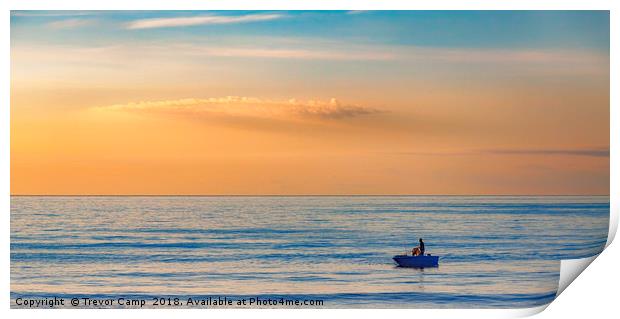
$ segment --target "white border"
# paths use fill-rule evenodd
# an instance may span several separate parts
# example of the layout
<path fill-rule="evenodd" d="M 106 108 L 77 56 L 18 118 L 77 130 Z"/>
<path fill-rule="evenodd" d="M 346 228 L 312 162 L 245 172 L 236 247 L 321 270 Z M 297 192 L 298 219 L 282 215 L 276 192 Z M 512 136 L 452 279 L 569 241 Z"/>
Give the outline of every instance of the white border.
<path fill-rule="evenodd" d="M 611 0 L 474 0 L 410 1 L 394 0 L 310 0 L 304 1 L 282 0 L 253 0 L 201 1 L 179 0 L 174 1 L 160 0 L 119 0 L 97 1 L 62 0 L 48 1 L 36 0 L 22 1 L 6 0 L 0 2 L 1 40 L 3 70 L 10 70 L 10 25 L 9 10 L 69 10 L 73 9 L 92 10 L 138 10 L 142 9 L 159 10 L 199 9 L 208 10 L 387 10 L 391 9 L 444 10 L 523 10 L 527 9 L 544 10 L 611 10 L 611 88 L 616 87 L 619 68 L 616 58 L 618 51 L 618 11 L 620 2 Z M 313 317 L 317 314 L 332 316 L 361 317 L 381 315 L 400 316 L 409 316 L 413 315 L 436 318 L 488 318 L 526 316 L 545 310 L 545 306 L 536 308 L 509 310 L 331 310 L 264 310 L 259 311 L 245 310 L 212 310 L 208 312 L 189 310 L 174 310 L 174 315 L 180 315 L 192 317 L 217 316 L 235 317 L 249 315 L 260 318 L 288 318 L 292 315 L 303 318 Z M 1 149 L 0 182 L 0 203 L 5 234 L 2 238 L 2 258 L 3 264 L 1 281 L 5 291 L 0 299 L 4 312 L 8 312 L 10 284 L 9 252 L 10 238 L 9 230 L 10 220 L 10 107 L 10 73 L 5 71 L 0 80 L 4 110 L 0 115 L 0 145 Z M 610 193 L 611 207 L 610 230 L 607 246 L 611 243 L 616 233 L 620 208 L 618 201 L 618 182 L 620 176 L 617 163 L 620 158 L 619 143 L 620 133 L 618 103 L 618 90 L 611 89 L 610 170 Z M 11 310 L 9 315 L 14 318 L 36 315 L 67 318 L 88 316 L 94 318 L 107 316 L 162 318 L 173 313 L 169 310 L 108 310 L 104 311 L 88 310 L 79 311 L 65 310 L 35 310 L 31 311 Z"/>
<path fill-rule="evenodd" d="M 610 218 L 608 238 L 606 248 L 611 244 L 616 235 L 619 221 L 620 209 L 620 204 L 618 200 L 618 196 L 620 192 L 619 184 L 620 180 L 620 171 L 617 166 L 620 161 L 620 112 L 618 103 L 619 99 L 618 92 L 618 77 L 620 74 L 620 65 L 617 59 L 620 53 L 618 38 L 620 34 L 620 6 L 616 0 L 614 9 L 610 13 L 610 109 Z"/>

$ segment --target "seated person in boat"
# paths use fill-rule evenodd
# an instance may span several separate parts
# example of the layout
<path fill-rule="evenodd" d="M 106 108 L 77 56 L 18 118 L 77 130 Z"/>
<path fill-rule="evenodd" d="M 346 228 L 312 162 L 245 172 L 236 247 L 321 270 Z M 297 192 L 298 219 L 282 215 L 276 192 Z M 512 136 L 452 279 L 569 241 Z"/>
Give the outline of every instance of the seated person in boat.
<path fill-rule="evenodd" d="M 412 249 L 412 255 L 415 256 L 424 256 L 425 248 L 425 246 L 422 238 L 419 238 L 419 246 Z"/>

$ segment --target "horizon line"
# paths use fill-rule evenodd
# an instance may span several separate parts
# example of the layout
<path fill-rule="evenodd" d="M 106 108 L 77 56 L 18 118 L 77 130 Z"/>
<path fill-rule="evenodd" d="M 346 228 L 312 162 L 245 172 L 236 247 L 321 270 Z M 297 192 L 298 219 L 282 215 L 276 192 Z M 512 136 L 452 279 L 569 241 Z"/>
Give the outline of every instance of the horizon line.
<path fill-rule="evenodd" d="M 504 197 L 515 197 L 520 196 L 524 197 L 528 196 L 553 197 L 563 196 L 567 197 L 574 196 L 594 196 L 601 197 L 605 196 L 609 197 L 611 194 L 10 194 L 10 197 L 414 197 L 431 196 L 454 197 L 476 196 L 481 197 L 485 196 Z"/>

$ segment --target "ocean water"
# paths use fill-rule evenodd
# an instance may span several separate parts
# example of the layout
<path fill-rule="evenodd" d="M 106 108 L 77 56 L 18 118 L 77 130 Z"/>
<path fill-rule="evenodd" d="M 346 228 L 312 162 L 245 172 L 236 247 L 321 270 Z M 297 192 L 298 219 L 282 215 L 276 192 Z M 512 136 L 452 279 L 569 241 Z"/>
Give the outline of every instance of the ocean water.
<path fill-rule="evenodd" d="M 560 260 L 591 256 L 602 251 L 607 238 L 609 215 L 609 197 L 553 196 L 536 197 L 486 196 L 270 197 L 32 197 L 12 196 L 11 201 L 11 307 L 18 308 L 16 298 L 130 298 L 147 300 L 147 308 L 154 298 L 178 298 L 182 302 L 188 298 L 226 297 L 238 300 L 245 298 L 301 300 L 320 300 L 323 304 L 304 307 L 349 308 L 460 308 L 529 307 L 552 302 L 558 286 Z M 419 269 L 397 268 L 391 258 L 415 246 L 419 237 L 424 238 L 427 252 L 440 257 L 440 267 Z M 268 305 L 263 307 L 302 307 L 286 305 Z M 175 308 L 166 304 L 158 307 Z"/>

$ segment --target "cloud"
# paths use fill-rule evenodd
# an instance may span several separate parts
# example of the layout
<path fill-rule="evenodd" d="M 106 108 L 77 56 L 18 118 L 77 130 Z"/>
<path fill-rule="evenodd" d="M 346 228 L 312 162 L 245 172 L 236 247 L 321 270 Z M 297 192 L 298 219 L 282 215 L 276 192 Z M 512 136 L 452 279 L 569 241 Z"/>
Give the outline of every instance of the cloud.
<path fill-rule="evenodd" d="M 486 154 L 507 155 L 546 155 L 551 156 L 555 155 L 566 156 L 578 156 L 601 157 L 609 157 L 610 152 L 609 148 L 593 148 L 591 149 L 496 149 L 482 150 L 481 152 Z"/>
<path fill-rule="evenodd" d="M 290 59 L 306 59 L 329 60 L 390 60 L 394 58 L 393 53 L 371 50 L 362 51 L 352 50 L 347 51 L 343 50 L 300 49 L 251 48 L 221 47 L 195 47 L 187 51 L 199 55 L 204 55 L 222 57 L 236 57 L 259 58 Z"/>
<path fill-rule="evenodd" d="M 50 11 L 46 12 L 34 11 L 24 10 L 26 11 L 12 11 L 10 16 L 23 17 L 60 17 L 79 16 L 83 16 L 92 15 L 92 12 L 76 11 Z"/>
<path fill-rule="evenodd" d="M 163 18 L 153 18 L 136 20 L 129 22 L 126 26 L 127 29 L 146 29 L 155 28 L 178 27 L 202 25 L 222 24 L 243 23 L 265 21 L 273 20 L 281 18 L 285 16 L 281 14 L 247 14 L 249 15 L 231 16 L 208 15 L 185 17 Z"/>
<path fill-rule="evenodd" d="M 73 19 L 68 19 L 55 21 L 48 23 L 47 26 L 52 28 L 59 29 L 68 29 L 80 27 L 94 24 L 95 20 L 91 19 L 71 18 Z"/>
<path fill-rule="evenodd" d="M 490 155 L 529 155 L 552 156 L 575 156 L 598 157 L 609 157 L 610 152 L 609 148 L 588 148 L 584 149 L 489 149 L 465 151 L 455 151 L 433 152 L 403 152 L 398 154 L 404 155 L 421 156 L 465 156 Z"/>
<path fill-rule="evenodd" d="M 365 13 L 370 11 L 367 10 L 350 10 L 345 12 L 347 13 L 345 14 L 354 15 Z"/>
<path fill-rule="evenodd" d="M 608 57 L 590 52 L 566 52 L 543 50 L 516 50 L 512 51 L 492 49 L 485 50 L 469 49 L 452 49 L 446 48 L 382 46 L 375 45 L 365 46 L 352 44 L 347 47 L 324 45 L 306 46 L 302 44 L 297 48 L 246 47 L 189 46 L 187 51 L 211 56 L 230 57 L 303 59 L 341 60 L 408 61 L 415 61 L 457 64 L 464 64 L 475 63 L 479 64 L 528 65 L 561 65 L 570 64 L 576 67 L 583 64 L 590 65 L 608 61 Z"/>
<path fill-rule="evenodd" d="M 411 152 L 400 152 L 396 153 L 397 155 L 414 156 L 461 156 L 476 155 L 477 153 L 469 151 L 413 151 Z"/>
<path fill-rule="evenodd" d="M 295 99 L 285 100 L 270 100 L 248 97 L 227 96 L 229 97 L 200 99 L 191 98 L 185 99 L 157 101 L 143 101 L 136 103 L 132 103 L 103 106 L 94 108 L 101 111 L 114 111 L 144 113 L 172 114 L 198 116 L 229 117 L 238 117 L 272 119 L 317 120 L 340 120 L 378 113 L 382 111 L 372 108 L 343 104 L 334 98 L 329 101 L 299 101 Z"/>
<path fill-rule="evenodd" d="M 423 61 L 460 64 L 472 63 L 483 64 L 526 65 L 544 65 L 589 64 L 608 63 L 609 56 L 607 55 L 591 51 L 579 50 L 573 50 L 569 51 L 563 50 L 537 49 L 495 49 L 487 48 L 483 49 L 469 48 L 448 48 L 426 47 L 408 47 L 401 50 L 399 58 Z"/>
<path fill-rule="evenodd" d="M 335 41 L 327 41 L 313 38 L 242 37 L 229 41 L 215 38 L 209 42 L 199 42 L 172 41 L 164 43 L 120 42 L 113 45 L 92 46 L 24 44 L 12 45 L 12 52 L 19 51 L 26 55 L 39 55 L 36 60 L 52 59 L 56 61 L 68 59 L 89 59 L 92 55 L 82 55 L 80 51 L 98 51 L 102 53 L 91 60 L 96 63 L 107 60 L 113 60 L 120 64 L 129 56 L 132 62 L 148 60 L 152 58 L 173 62 L 189 58 L 217 57 L 228 58 L 342 61 L 365 61 L 415 63 L 427 64 L 436 62 L 438 70 L 448 68 L 452 65 L 465 65 L 469 66 L 488 65 L 507 67 L 533 67 L 520 69 L 521 72 L 548 72 L 553 71 L 562 76 L 590 74 L 604 74 L 609 72 L 609 56 L 592 51 L 573 50 L 569 52 L 558 50 L 536 49 L 516 49 L 512 50 L 496 49 L 447 48 L 389 45 Z M 70 19 L 65 22 L 57 22 L 56 27 L 71 27 L 86 23 L 76 19 Z"/>

